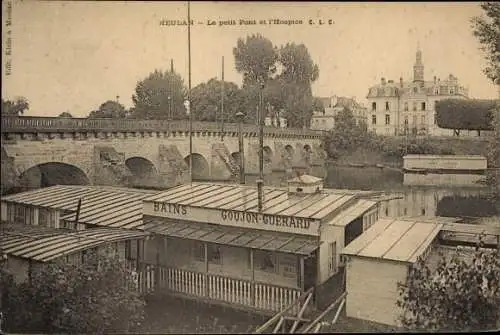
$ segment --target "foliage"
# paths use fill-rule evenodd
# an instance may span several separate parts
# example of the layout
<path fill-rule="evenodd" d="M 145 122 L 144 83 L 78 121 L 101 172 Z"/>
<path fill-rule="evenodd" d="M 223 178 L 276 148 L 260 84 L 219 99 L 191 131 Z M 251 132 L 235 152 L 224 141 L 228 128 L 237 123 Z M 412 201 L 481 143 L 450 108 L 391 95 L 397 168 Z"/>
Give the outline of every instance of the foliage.
<path fill-rule="evenodd" d="M 300 127 L 309 126 L 313 111 L 312 83 L 318 79 L 319 75 L 319 68 L 312 60 L 307 48 L 304 44 L 288 43 L 280 48 L 278 60 L 282 68 L 282 72 L 278 77 L 283 84 L 283 89 L 285 93 L 286 118 L 290 127 Z"/>
<path fill-rule="evenodd" d="M 111 118 L 115 119 L 120 118 L 124 118 L 127 116 L 127 112 L 124 106 L 118 102 L 112 100 L 108 100 L 100 105 L 99 109 L 95 111 L 90 112 L 88 118 Z"/>
<path fill-rule="evenodd" d="M 492 130 L 493 128 L 492 122 L 493 112 L 495 105 L 495 100 L 479 100 L 473 99 L 469 100 L 453 99 L 445 99 L 437 102 L 436 106 L 437 118 L 437 123 L 439 127 L 449 129 L 487 130 Z"/>
<path fill-rule="evenodd" d="M 182 119 L 186 118 L 186 111 L 184 102 L 187 97 L 187 90 L 181 76 L 175 72 L 155 70 L 154 72 L 150 73 L 148 77 L 138 82 L 135 89 L 135 93 L 132 98 L 134 105 L 132 117 L 142 119 L 168 119 L 170 111 L 173 119 Z M 197 108 L 192 104 L 192 110 Z"/>
<path fill-rule="evenodd" d="M 71 114 L 68 112 L 64 112 L 58 115 L 60 116 L 57 117 L 69 118 L 73 118 L 72 114 Z"/>
<path fill-rule="evenodd" d="M 245 40 L 239 39 L 236 46 L 233 50 L 237 71 L 243 74 L 242 103 L 247 115 L 247 121 L 252 123 L 256 118 L 254 111 L 258 111 L 260 85 L 264 83 L 263 92 L 264 107 L 267 115 L 275 114 L 284 109 L 286 115 L 279 115 L 286 118 L 289 127 L 303 127 L 309 125 L 313 110 L 313 101 L 311 85 L 319 76 L 318 66 L 313 62 L 306 46 L 302 44 L 288 43 L 278 49 L 271 41 L 260 35 L 250 35 Z"/>
<path fill-rule="evenodd" d="M 66 263 L 53 263 L 41 266 L 39 271 L 34 271 L 30 281 L 18 284 L 14 283 L 10 276 L 2 275 L 2 284 L 4 300 L 3 307 L 6 317 L 7 331 L 25 332 L 31 331 L 75 333 L 108 333 L 112 331 L 127 332 L 139 326 L 144 316 L 145 303 L 133 286 L 133 281 L 130 271 L 118 260 L 117 255 L 105 255 L 90 254 L 84 265 L 76 266 Z"/>
<path fill-rule="evenodd" d="M 326 134 L 324 146 L 330 158 L 338 158 L 340 152 L 353 150 L 369 143 L 373 136 L 367 132 L 366 127 L 357 123 L 352 111 L 346 108 L 338 113 L 334 118 L 335 121 L 333 129 Z"/>
<path fill-rule="evenodd" d="M 276 50 L 271 41 L 259 34 L 247 36 L 246 40 L 239 38 L 237 41 L 237 46 L 233 48 L 233 54 L 235 58 L 235 64 L 237 72 L 243 74 L 243 86 L 253 85 L 261 81 L 265 83 L 271 78 L 276 71 L 276 63 L 278 56 Z"/>
<path fill-rule="evenodd" d="M 194 119 L 204 121 L 216 121 L 220 122 L 222 119 L 221 107 L 222 85 L 222 81 L 212 78 L 206 83 L 199 84 L 191 90 L 191 101 L 193 106 L 193 115 Z M 224 122 L 235 122 L 237 121 L 235 116 L 237 112 L 241 111 L 241 104 L 242 96 L 240 90 L 237 85 L 231 82 L 224 82 Z"/>
<path fill-rule="evenodd" d="M 323 113 L 325 112 L 325 108 L 323 103 L 321 99 L 316 97 L 314 99 L 313 97 L 312 110 L 316 112 Z"/>
<path fill-rule="evenodd" d="M 500 103 L 498 100 L 493 115 L 493 122 L 494 130 L 493 135 L 489 138 L 487 159 L 489 167 L 493 169 L 489 171 L 487 178 L 488 185 L 490 185 L 492 189 L 493 200 L 496 205 L 498 212 L 500 212 Z"/>
<path fill-rule="evenodd" d="M 442 255 L 435 271 L 432 271 L 423 259 L 418 260 L 414 265 L 410 267 L 406 283 L 398 283 L 399 298 L 397 304 L 402 310 L 401 321 L 405 328 L 415 330 L 423 330 L 428 332 L 439 331 L 466 331 L 494 329 L 499 327 L 500 289 L 499 285 L 500 275 L 500 259 L 499 250 L 487 250 L 480 247 L 480 243 L 468 260 L 466 255 L 459 255 L 458 251 L 448 259 Z"/>
<path fill-rule="evenodd" d="M 2 116 L 18 116 L 22 115 L 25 111 L 29 110 L 29 103 L 27 99 L 23 97 L 18 97 L 13 100 L 7 100 L 1 99 L 1 112 Z"/>
<path fill-rule="evenodd" d="M 485 2 L 480 5 L 485 12 L 485 16 L 474 17 L 471 22 L 474 34 L 478 39 L 481 44 L 481 48 L 485 53 L 485 57 L 488 64 L 484 71 L 488 78 L 492 80 L 495 84 L 500 85 L 500 6 L 500 2 Z"/>

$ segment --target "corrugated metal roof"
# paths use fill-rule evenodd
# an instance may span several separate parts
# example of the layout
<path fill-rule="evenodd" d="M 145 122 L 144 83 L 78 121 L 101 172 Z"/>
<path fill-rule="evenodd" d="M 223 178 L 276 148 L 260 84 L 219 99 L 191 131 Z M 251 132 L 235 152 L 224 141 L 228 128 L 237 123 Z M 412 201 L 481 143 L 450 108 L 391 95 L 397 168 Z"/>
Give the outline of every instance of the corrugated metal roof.
<path fill-rule="evenodd" d="M 1 201 L 5 201 L 39 207 L 73 211 L 72 213 L 60 218 L 69 221 L 74 221 L 77 207 L 78 199 L 82 199 L 80 212 L 79 223 L 89 224 L 119 228 L 136 229 L 143 229 L 142 220 L 142 200 L 160 192 L 158 191 L 102 186 L 89 186 L 60 185 L 49 187 L 2 197 Z"/>
<path fill-rule="evenodd" d="M 380 219 L 373 226 L 352 242 L 343 250 L 343 254 L 366 257 L 392 260 L 408 262 L 415 262 L 418 256 L 420 256 L 437 235 L 442 227 L 443 224 L 427 223 L 409 220 L 393 219 Z"/>
<path fill-rule="evenodd" d="M 59 229 L 36 226 L 3 223 L 0 226 L 0 249 L 8 255 L 16 256 L 41 262 L 47 262 L 65 256 L 105 244 L 128 240 L 139 239 L 145 237 L 148 233 L 131 230 L 104 228 L 96 228 L 79 231 L 73 231 L 65 229 Z"/>
<path fill-rule="evenodd" d="M 195 183 L 191 185 L 182 185 L 144 199 L 149 202 L 162 202 L 214 209 L 219 209 L 245 211 L 257 211 L 258 202 L 256 187 L 231 184 Z M 317 219 L 321 219 L 356 197 L 356 191 L 348 190 L 333 190 L 307 195 L 292 195 L 285 189 L 264 187 L 263 214 L 292 216 Z"/>
<path fill-rule="evenodd" d="M 362 215 L 367 211 L 377 204 L 377 202 L 368 200 L 360 199 L 356 204 L 350 207 L 339 213 L 329 224 L 337 226 L 345 226 L 354 220 Z"/>
<path fill-rule="evenodd" d="M 171 221 L 167 219 L 148 216 L 144 216 L 145 229 L 149 232 L 169 236 L 232 246 L 259 249 L 271 251 L 308 255 L 319 247 L 319 242 L 317 238 L 301 236 L 290 234 L 279 233 L 249 229 L 198 223 L 182 223 Z"/>

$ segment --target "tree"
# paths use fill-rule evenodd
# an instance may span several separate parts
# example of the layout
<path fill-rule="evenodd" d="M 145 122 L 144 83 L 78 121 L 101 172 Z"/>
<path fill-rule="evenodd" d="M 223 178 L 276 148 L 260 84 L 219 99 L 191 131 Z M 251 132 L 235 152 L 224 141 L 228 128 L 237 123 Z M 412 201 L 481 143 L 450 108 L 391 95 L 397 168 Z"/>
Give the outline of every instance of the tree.
<path fill-rule="evenodd" d="M 313 99 L 312 108 L 313 112 L 323 113 L 325 112 L 325 108 L 323 102 L 320 98 L 316 97 L 314 98 Z"/>
<path fill-rule="evenodd" d="M 57 117 L 69 118 L 73 118 L 73 116 L 68 112 L 64 112 L 58 115 L 60 116 Z"/>
<path fill-rule="evenodd" d="M 449 258 L 442 256 L 434 272 L 423 259 L 419 259 L 415 264 L 411 266 L 405 283 L 398 283 L 399 298 L 396 305 L 402 308 L 401 322 L 406 329 L 421 330 L 428 332 L 441 331 L 470 331 L 499 329 L 500 323 L 499 315 L 500 301 L 500 258 L 499 249 L 491 250 L 480 248 L 481 244 L 469 255 L 470 261 L 465 254 L 460 255 L 458 250 Z"/>
<path fill-rule="evenodd" d="M 334 128 L 328 132 L 324 140 L 325 142 L 325 147 L 329 157 L 333 158 L 337 158 L 339 152 L 353 150 L 361 146 L 370 142 L 370 136 L 363 124 L 358 124 L 351 110 L 346 108 L 334 116 Z"/>
<path fill-rule="evenodd" d="M 495 108 L 496 102 L 495 100 L 485 100 L 473 99 L 469 100 L 455 99 L 445 99 L 437 102 L 436 105 L 437 118 L 436 120 L 439 127 L 447 129 L 454 129 L 456 134 L 459 135 L 459 131 L 463 129 L 472 130 L 493 130 L 493 112 Z"/>
<path fill-rule="evenodd" d="M 221 106 L 222 92 L 222 82 L 213 77 L 208 82 L 199 84 L 191 90 L 191 99 L 193 106 L 192 110 L 194 119 L 204 121 L 221 122 L 222 118 Z M 236 122 L 235 114 L 240 111 L 243 112 L 241 104 L 242 95 L 237 85 L 231 82 L 224 82 L 224 122 Z"/>
<path fill-rule="evenodd" d="M 235 58 L 235 63 L 237 72 L 243 74 L 243 86 L 253 85 L 257 84 L 260 79 L 265 83 L 276 73 L 276 64 L 278 57 L 276 50 L 271 41 L 259 34 L 247 36 L 246 40 L 239 38 L 237 41 L 237 46 L 233 48 L 233 54 Z"/>
<path fill-rule="evenodd" d="M 107 253 L 107 255 L 90 254 L 83 265 L 75 266 L 65 262 L 53 263 L 42 266 L 39 271 L 34 271 L 30 281 L 18 285 L 3 271 L 1 279 L 3 299 L 2 309 L 7 316 L 7 331 L 24 332 L 31 331 L 53 333 L 108 333 L 112 331 L 125 332 L 132 330 L 139 325 L 143 318 L 145 302 L 136 290 L 130 272 L 120 260 L 114 255 Z"/>
<path fill-rule="evenodd" d="M 480 5 L 484 11 L 486 16 L 475 17 L 471 20 L 474 36 L 476 36 L 481 44 L 481 48 L 485 53 L 485 57 L 488 64 L 485 68 L 484 71 L 488 78 L 492 80 L 495 84 L 500 85 L 500 6 L 500 2 L 485 2 Z"/>
<path fill-rule="evenodd" d="M 18 116 L 22 115 L 25 111 L 29 110 L 29 104 L 28 100 L 24 97 L 18 97 L 13 100 L 14 101 L 1 99 L 1 114 L 4 116 Z"/>
<path fill-rule="evenodd" d="M 164 71 L 156 70 L 148 75 L 144 80 L 138 82 L 135 89 L 135 93 L 132 98 L 134 103 L 133 113 L 132 117 L 142 119 L 168 119 L 171 113 L 172 119 L 182 119 L 186 118 L 186 110 L 184 104 L 187 94 L 187 90 L 184 85 L 182 77 L 178 74 L 172 71 Z M 196 104 L 192 104 L 194 110 Z"/>
<path fill-rule="evenodd" d="M 279 78 L 283 84 L 285 92 L 286 117 L 288 121 L 289 126 L 296 127 L 300 127 L 309 126 L 313 111 L 312 83 L 318 79 L 319 75 L 319 68 L 312 60 L 307 48 L 304 44 L 287 43 L 286 45 L 281 47 L 279 51 L 279 61 L 282 67 L 282 71 Z"/>
<path fill-rule="evenodd" d="M 89 118 L 125 118 L 127 114 L 125 107 L 117 101 L 108 100 L 100 105 L 98 110 L 94 111 L 91 111 L 88 117 Z"/>

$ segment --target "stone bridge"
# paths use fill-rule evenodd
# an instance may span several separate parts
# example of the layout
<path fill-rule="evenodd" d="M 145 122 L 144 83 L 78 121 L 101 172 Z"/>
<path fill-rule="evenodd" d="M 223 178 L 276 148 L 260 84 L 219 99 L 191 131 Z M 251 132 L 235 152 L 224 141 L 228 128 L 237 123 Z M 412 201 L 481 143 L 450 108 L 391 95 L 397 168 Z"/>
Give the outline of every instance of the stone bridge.
<path fill-rule="evenodd" d="M 208 122 L 192 122 L 192 160 L 190 156 L 189 125 L 188 120 L 151 120 L 21 117 L 2 117 L 1 132 L 2 150 L 2 187 L 7 188 L 18 186 L 31 187 L 46 186 L 50 184 L 86 184 L 170 187 L 190 180 L 189 165 L 192 161 L 192 178 L 198 180 L 236 180 L 239 175 L 238 125 L 233 123 L 220 124 Z M 285 171 L 291 173 L 297 168 L 314 175 L 315 167 L 323 167 L 325 155 L 322 145 L 323 132 L 299 129 L 264 127 L 264 174 L 274 171 Z M 244 151 L 244 170 L 246 175 L 258 174 L 258 131 L 257 126 L 242 124 Z"/>

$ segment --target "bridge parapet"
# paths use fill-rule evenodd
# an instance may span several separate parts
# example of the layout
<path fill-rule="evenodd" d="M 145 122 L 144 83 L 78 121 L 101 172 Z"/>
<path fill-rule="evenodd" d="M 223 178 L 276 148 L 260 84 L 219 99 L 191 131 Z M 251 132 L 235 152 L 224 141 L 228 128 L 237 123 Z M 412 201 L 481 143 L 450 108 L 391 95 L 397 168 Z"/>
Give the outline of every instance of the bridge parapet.
<path fill-rule="evenodd" d="M 125 119 L 100 119 L 78 118 L 44 117 L 1 117 L 1 133 L 8 133 L 70 132 L 72 133 L 87 132 L 184 132 L 189 132 L 189 124 L 188 120 L 147 120 Z M 264 136 L 269 137 L 306 138 L 322 138 L 325 132 L 316 130 L 292 128 L 284 128 L 264 127 Z M 237 136 L 238 128 L 238 123 L 225 123 L 223 130 L 221 124 L 213 122 L 194 121 L 192 125 L 193 132 L 212 132 L 228 134 L 231 136 Z M 241 129 L 246 136 L 258 136 L 258 130 L 256 125 L 244 124 Z"/>

